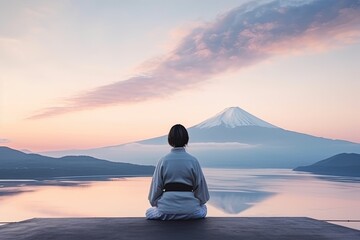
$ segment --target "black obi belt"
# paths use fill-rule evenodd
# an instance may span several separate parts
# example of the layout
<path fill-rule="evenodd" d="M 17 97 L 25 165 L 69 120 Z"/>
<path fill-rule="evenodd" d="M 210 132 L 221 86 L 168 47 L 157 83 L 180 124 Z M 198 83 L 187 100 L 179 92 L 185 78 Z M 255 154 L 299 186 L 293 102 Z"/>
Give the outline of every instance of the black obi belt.
<path fill-rule="evenodd" d="M 169 183 L 165 184 L 163 191 L 166 192 L 173 191 L 177 191 L 192 192 L 193 190 L 193 186 L 182 183 L 178 183 L 177 182 L 173 183 Z"/>

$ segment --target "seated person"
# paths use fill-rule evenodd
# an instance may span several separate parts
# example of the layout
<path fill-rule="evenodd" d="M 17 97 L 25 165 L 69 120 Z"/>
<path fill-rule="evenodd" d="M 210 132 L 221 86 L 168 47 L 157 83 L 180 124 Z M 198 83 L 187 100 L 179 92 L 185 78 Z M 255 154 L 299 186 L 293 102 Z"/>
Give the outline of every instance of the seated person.
<path fill-rule="evenodd" d="M 148 199 L 152 207 L 146 211 L 146 218 L 152 220 L 181 220 L 188 219 L 205 218 L 207 211 L 205 203 L 209 200 L 209 194 L 206 182 L 198 160 L 194 157 L 186 152 L 185 148 L 189 139 L 188 133 L 184 126 L 177 124 L 172 127 L 168 135 L 168 144 L 173 147 L 170 153 L 160 159 L 157 165 L 153 176 Z"/>

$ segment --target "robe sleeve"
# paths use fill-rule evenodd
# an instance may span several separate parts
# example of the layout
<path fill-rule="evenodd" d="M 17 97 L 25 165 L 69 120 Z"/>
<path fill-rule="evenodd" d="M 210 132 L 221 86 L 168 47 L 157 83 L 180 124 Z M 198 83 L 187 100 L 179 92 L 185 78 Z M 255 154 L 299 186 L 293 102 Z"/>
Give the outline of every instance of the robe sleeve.
<path fill-rule="evenodd" d="M 206 181 L 201 168 L 200 164 L 197 161 L 197 163 L 195 166 L 195 174 L 196 182 L 195 180 L 194 193 L 195 197 L 199 199 L 201 205 L 205 204 L 210 198 L 210 197 Z"/>
<path fill-rule="evenodd" d="M 164 185 L 162 176 L 161 172 L 162 164 L 162 160 L 160 160 L 157 165 L 156 167 L 153 175 L 149 193 L 148 199 L 150 203 L 153 207 L 157 206 L 157 202 L 163 193 L 163 189 Z"/>

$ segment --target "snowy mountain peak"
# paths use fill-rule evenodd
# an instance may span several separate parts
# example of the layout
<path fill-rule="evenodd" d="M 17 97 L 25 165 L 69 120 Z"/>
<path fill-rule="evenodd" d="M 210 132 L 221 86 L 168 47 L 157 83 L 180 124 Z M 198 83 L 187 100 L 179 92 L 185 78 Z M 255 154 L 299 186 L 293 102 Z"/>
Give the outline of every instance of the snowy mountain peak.
<path fill-rule="evenodd" d="M 217 126 L 224 126 L 228 128 L 233 128 L 241 126 L 257 126 L 271 128 L 277 128 L 277 127 L 258 118 L 242 109 L 238 107 L 229 107 L 224 110 L 213 117 L 206 120 L 194 126 L 196 128 L 209 128 Z"/>

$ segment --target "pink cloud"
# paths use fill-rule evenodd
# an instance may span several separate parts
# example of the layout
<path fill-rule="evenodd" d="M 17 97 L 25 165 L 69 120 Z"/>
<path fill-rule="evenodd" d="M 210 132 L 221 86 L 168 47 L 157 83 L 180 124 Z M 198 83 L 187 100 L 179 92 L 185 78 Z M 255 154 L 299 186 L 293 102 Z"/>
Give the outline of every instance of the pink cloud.
<path fill-rule="evenodd" d="M 213 22 L 197 26 L 184 35 L 177 45 L 164 57 L 152 64 L 152 69 L 141 76 L 137 76 L 93 89 L 87 92 L 65 99 L 64 106 L 47 108 L 30 118 L 34 119 L 52 116 L 69 112 L 95 108 L 110 105 L 145 101 L 150 99 L 163 98 L 185 89 L 193 88 L 215 75 L 229 70 L 234 71 L 256 63 L 278 54 L 284 54 L 301 49 L 325 50 L 334 46 L 352 43 L 360 39 L 360 2 L 351 0 L 317 0 L 284 4 L 282 0 L 263 4 L 250 3 L 234 9 L 220 16 Z"/>

